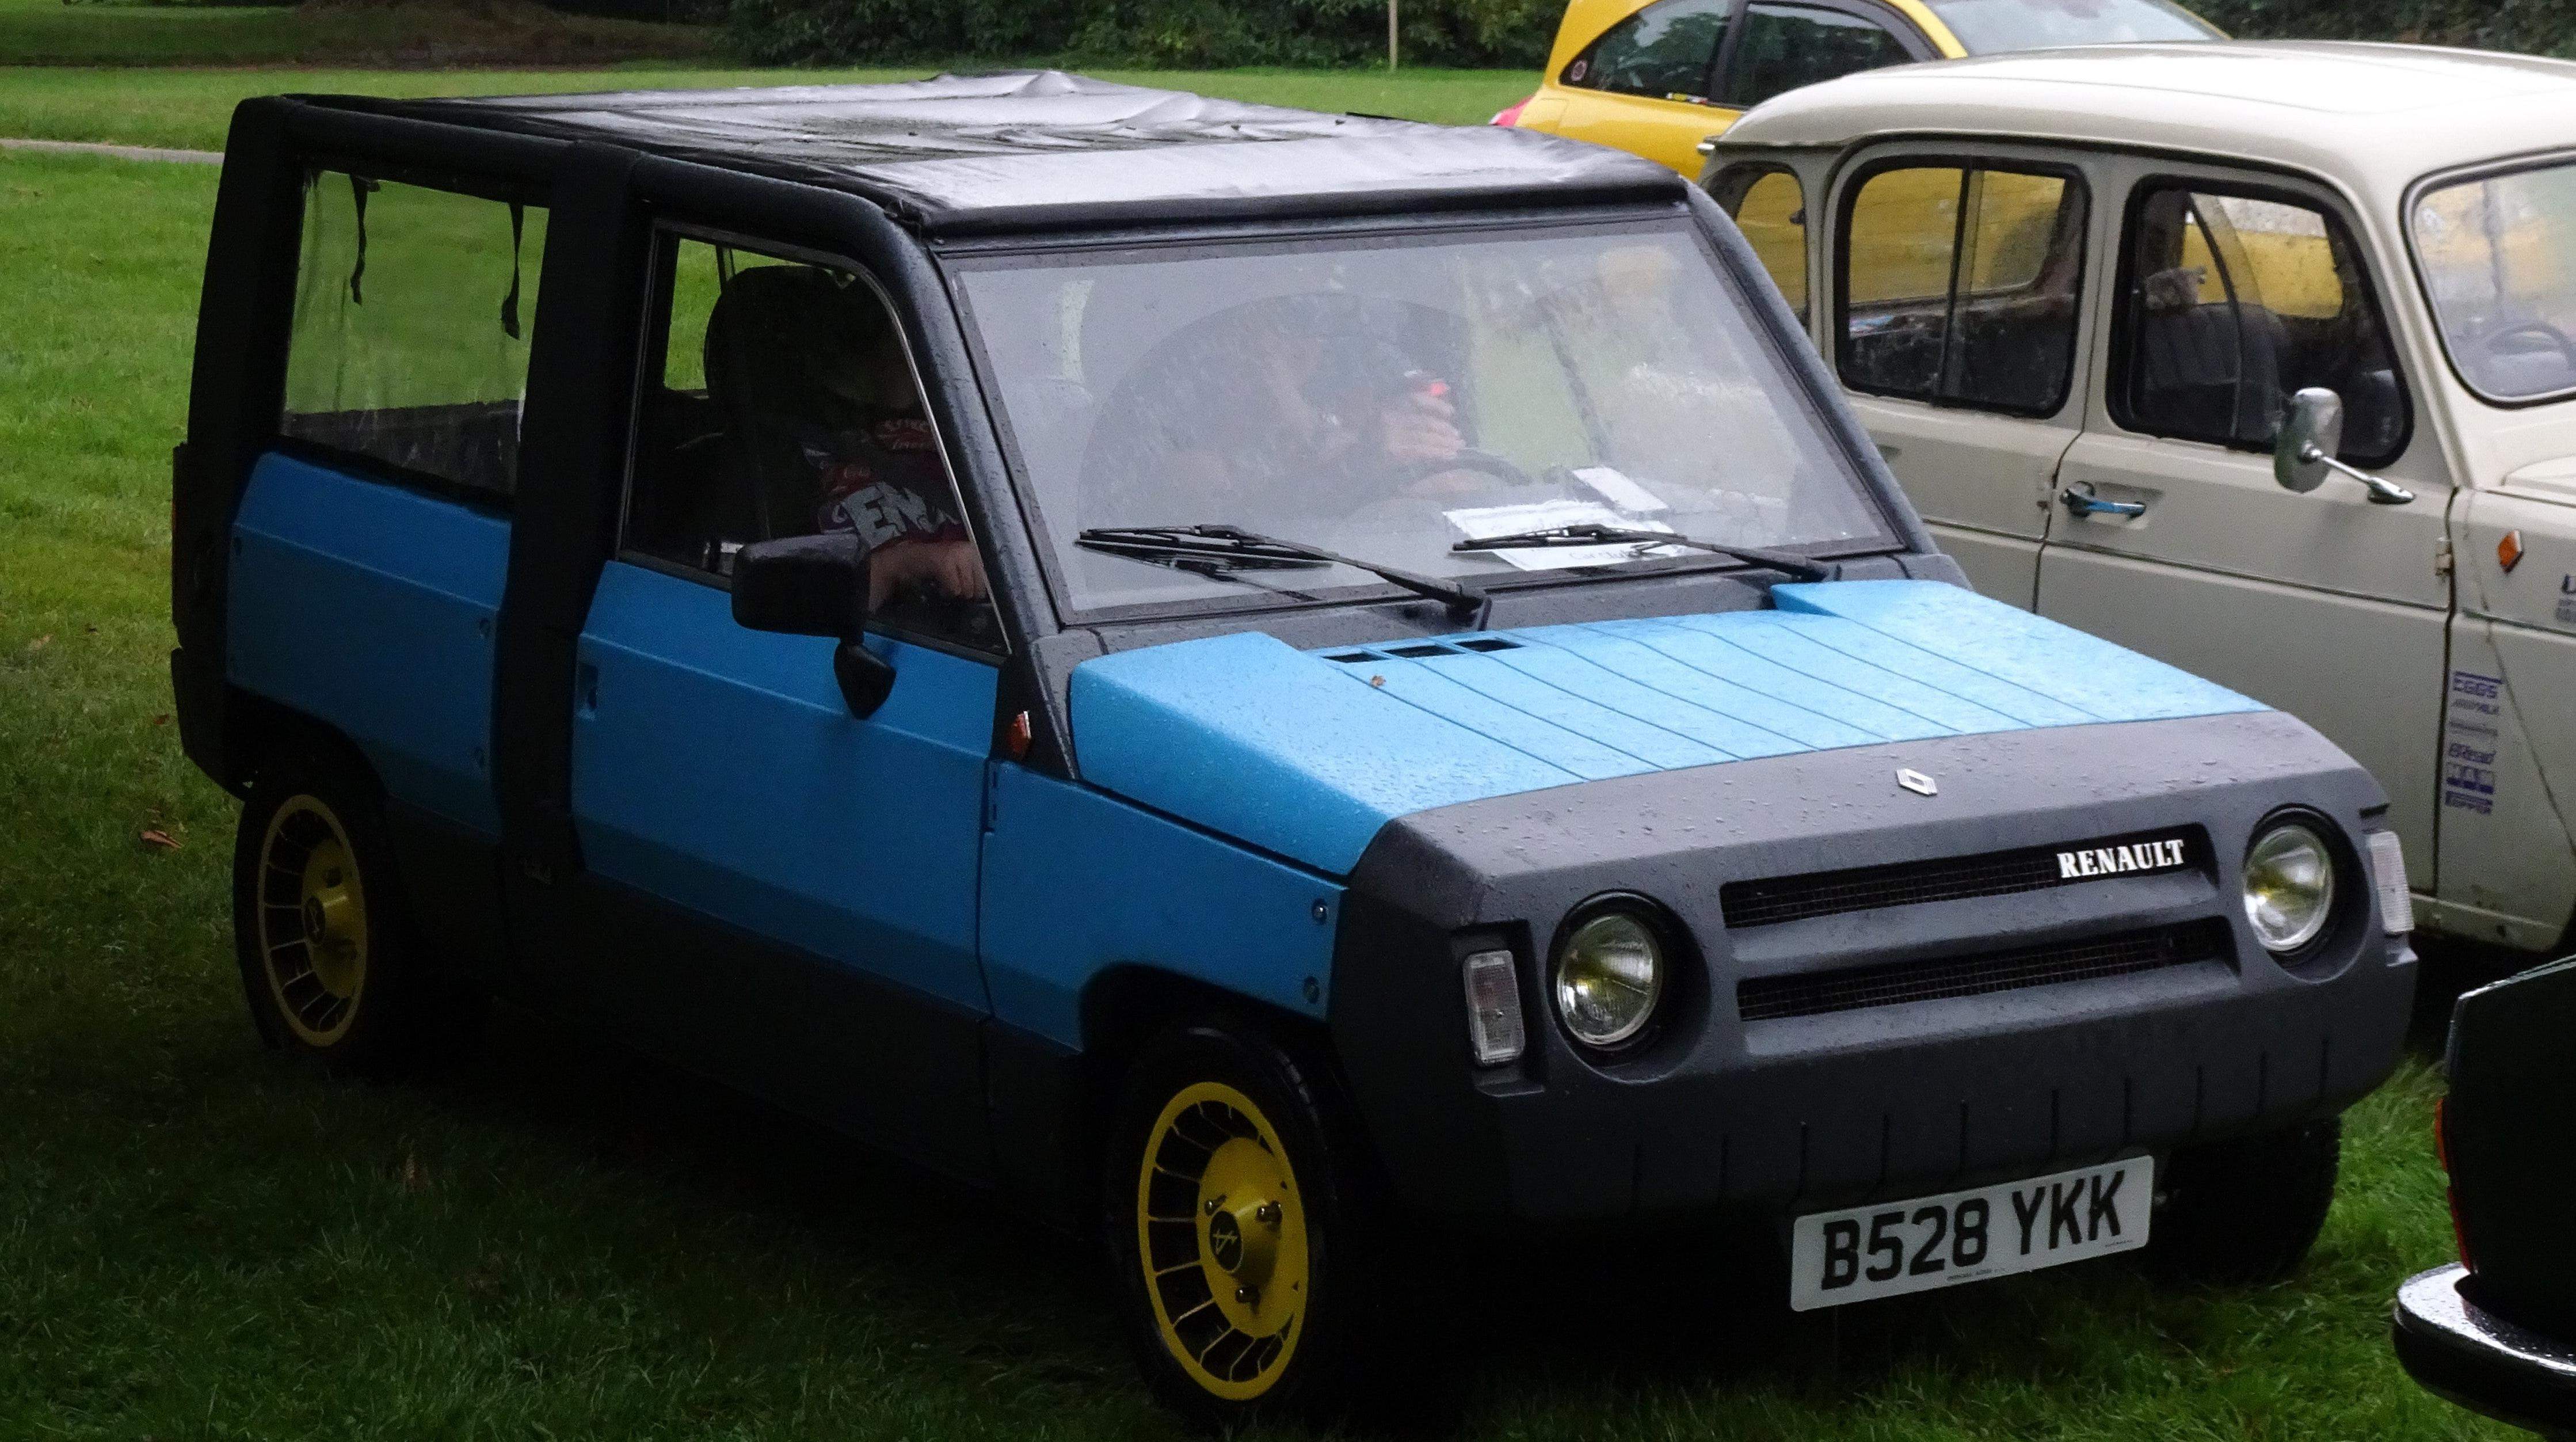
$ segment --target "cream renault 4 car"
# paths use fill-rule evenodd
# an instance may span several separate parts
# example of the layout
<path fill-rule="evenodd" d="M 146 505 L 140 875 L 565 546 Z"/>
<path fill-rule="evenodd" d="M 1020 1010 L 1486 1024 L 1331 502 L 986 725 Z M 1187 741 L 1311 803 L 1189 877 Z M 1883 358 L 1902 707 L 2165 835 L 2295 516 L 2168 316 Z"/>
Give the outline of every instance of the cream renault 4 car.
<path fill-rule="evenodd" d="M 2407 46 L 2225 43 L 2033 52 L 1855 75 L 1785 95 L 1754 110 L 1714 144 L 1703 182 L 1739 219 L 1912 498 L 1980 590 L 2210 677 L 2309 720 L 2377 774 L 2391 795 L 2422 927 L 2530 951 L 2565 949 L 2576 901 L 2576 190 L 2576 63 Z"/>

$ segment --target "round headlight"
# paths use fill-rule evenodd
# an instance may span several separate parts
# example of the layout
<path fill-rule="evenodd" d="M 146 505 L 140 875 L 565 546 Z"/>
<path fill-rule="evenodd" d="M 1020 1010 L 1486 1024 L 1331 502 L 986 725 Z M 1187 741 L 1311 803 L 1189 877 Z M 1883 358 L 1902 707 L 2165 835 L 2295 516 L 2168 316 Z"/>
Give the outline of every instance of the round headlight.
<path fill-rule="evenodd" d="M 1664 987 L 1662 949 L 1651 926 L 1636 914 L 1616 909 L 1597 913 L 1574 928 L 1561 945 L 1552 969 L 1554 1003 L 1564 1026 L 1579 1041 L 1593 1048 L 1611 1049 L 1640 1035 L 1651 1019 Z"/>
<path fill-rule="evenodd" d="M 2335 893 L 2335 862 L 2326 842 L 2308 825 L 2292 822 L 2273 827 L 2259 836 L 2247 853 L 2243 881 L 2243 902 L 2248 919 L 2263 944 L 2276 954 L 2296 951 L 2316 938 L 2329 921 Z"/>

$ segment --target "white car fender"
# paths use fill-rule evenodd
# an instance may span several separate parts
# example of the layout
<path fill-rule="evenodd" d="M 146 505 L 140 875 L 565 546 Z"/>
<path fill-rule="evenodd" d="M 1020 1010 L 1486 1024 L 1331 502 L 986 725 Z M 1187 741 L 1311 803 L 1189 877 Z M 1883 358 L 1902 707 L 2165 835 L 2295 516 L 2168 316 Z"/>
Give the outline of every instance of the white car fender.
<path fill-rule="evenodd" d="M 2576 910 L 2576 850 L 2568 823 L 2576 808 L 2576 480 L 2557 496 L 2544 484 L 2517 484 L 2519 473 L 2502 487 L 2469 492 L 2453 525 L 2458 604 L 2444 689 L 2439 811 L 2439 900 L 2435 910 L 2443 929 L 2533 951 L 2557 945 Z"/>

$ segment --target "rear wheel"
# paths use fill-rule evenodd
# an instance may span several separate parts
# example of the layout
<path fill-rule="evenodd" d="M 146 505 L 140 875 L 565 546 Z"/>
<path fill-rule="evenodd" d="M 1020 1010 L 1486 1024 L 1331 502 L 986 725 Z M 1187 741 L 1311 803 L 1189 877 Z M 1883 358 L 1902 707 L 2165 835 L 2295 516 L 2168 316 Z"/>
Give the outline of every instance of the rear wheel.
<path fill-rule="evenodd" d="M 2318 1237 L 2331 1203 L 2340 1157 L 2340 1122 L 2332 1118 L 2174 1152 L 2159 1179 L 2163 1202 L 2154 1219 L 2147 1257 L 2158 1269 L 2180 1278 L 2240 1284 L 2276 1281 L 2297 1270 Z"/>
<path fill-rule="evenodd" d="M 315 751 L 292 751 L 273 760 L 254 777 L 237 832 L 233 882 L 236 955 L 255 1024 L 268 1043 L 352 1071 L 380 1074 L 403 1070 L 457 1047 L 471 1028 L 475 1008 L 436 974 L 413 934 L 373 778 L 347 758 Z"/>
<path fill-rule="evenodd" d="M 1317 1420 L 1383 1410 L 1389 1399 L 1373 1257 L 1379 1209 L 1366 1194 L 1360 1157 L 1314 1072 L 1257 1029 L 1231 1019 L 1209 1019 L 1174 1027 L 1149 1045 L 1134 1066 L 1112 1125 L 1103 1217 L 1130 1338 L 1149 1383 L 1166 1402 L 1203 1427 L 1225 1430 L 1290 1413 Z"/>

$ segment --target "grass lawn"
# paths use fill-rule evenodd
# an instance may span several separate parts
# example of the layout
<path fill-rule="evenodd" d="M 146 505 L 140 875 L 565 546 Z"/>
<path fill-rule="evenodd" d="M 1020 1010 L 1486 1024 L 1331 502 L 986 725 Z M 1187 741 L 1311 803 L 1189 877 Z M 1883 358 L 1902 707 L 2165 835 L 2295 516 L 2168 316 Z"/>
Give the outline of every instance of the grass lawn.
<path fill-rule="evenodd" d="M 1148 1438 L 1174 1435 L 1128 1375 L 1086 1256 L 999 1209 L 746 1102 L 530 1019 L 509 1019 L 480 1065 L 434 1085 L 328 1084 L 256 1048 L 230 961 L 225 888 L 233 806 L 180 758 L 166 683 L 167 449 L 179 436 L 212 169 L 0 152 L 0 546 L 0 1198 L 0 1435 L 88 1438 Z M 1648 1253 L 1614 1258 L 1626 1280 L 1602 1283 L 1527 1251 L 1467 1260 L 1481 1287 L 1456 1309 L 1479 1340 L 1467 1435 L 1523 1439 L 2503 1438 L 2406 1382 L 2386 1348 L 2386 1310 L 2396 1282 L 2452 1250 L 2427 1122 L 2438 1084 L 2420 1059 L 2348 1119 L 2345 1177 L 2322 1244 L 2297 1280 L 2256 1291 L 2164 1291 L 2116 1261 L 1778 1325 L 1731 1322 L 1729 1282 Z M 600 84 L 597 75 L 60 74 L 0 70 L 0 132 L 206 146 L 234 96 L 290 86 L 484 90 Z M 1526 77 L 1410 77 L 1397 92 L 1368 77 L 1189 76 L 1267 98 L 1469 119 L 1518 93 Z"/>
<path fill-rule="evenodd" d="M 168 65 L 387 64 L 446 66 L 482 63 L 593 65 L 634 58 L 688 58 L 714 52 L 721 36 L 711 27 L 648 23 L 552 13 L 524 0 L 489 0 L 472 6 L 447 0 L 405 0 L 405 4 L 304 10 L 288 5 L 233 6 L 49 0 L 0 0 L 0 59 L 19 64 L 135 67 Z"/>

